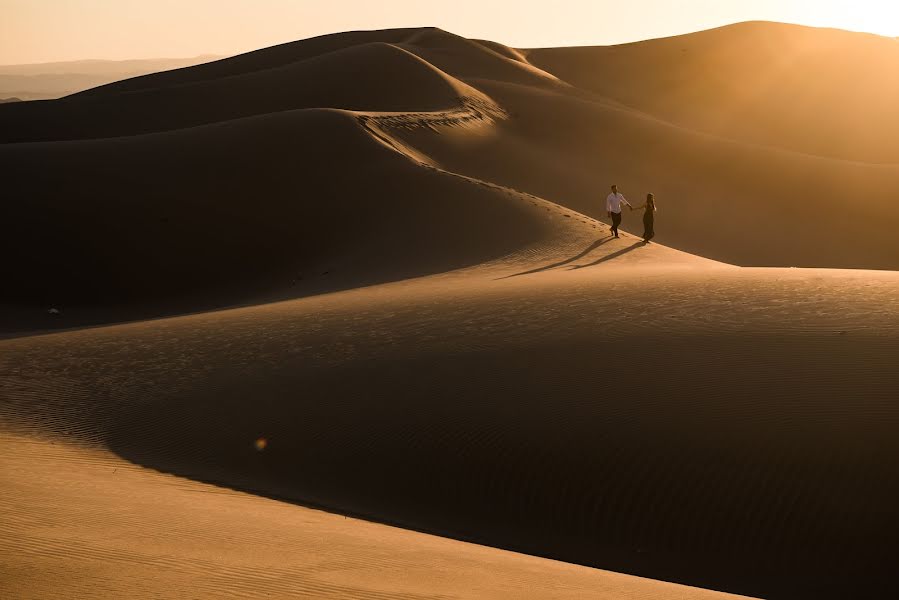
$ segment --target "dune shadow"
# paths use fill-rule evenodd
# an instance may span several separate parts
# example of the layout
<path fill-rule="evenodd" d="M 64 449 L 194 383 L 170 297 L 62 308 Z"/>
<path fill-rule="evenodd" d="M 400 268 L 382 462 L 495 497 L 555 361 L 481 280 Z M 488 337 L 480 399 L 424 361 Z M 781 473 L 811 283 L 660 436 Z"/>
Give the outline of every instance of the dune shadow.
<path fill-rule="evenodd" d="M 575 265 L 570 268 L 570 270 L 575 270 L 595 266 L 622 256 L 640 247 L 646 246 L 644 242 L 641 241 L 635 242 L 631 245 L 623 249 L 602 257 L 591 263 L 580 265 Z"/>
<path fill-rule="evenodd" d="M 445 537 L 646 577 L 767 598 L 841 599 L 890 597 L 871 593 L 894 583 L 893 541 L 879 533 L 899 498 L 899 485 L 889 458 L 897 449 L 892 398 L 897 376 L 883 368 L 869 383 L 868 399 L 838 412 L 830 408 L 856 385 L 855 374 L 868 373 L 863 345 L 837 344 L 839 369 L 807 350 L 818 338 L 774 336 L 722 344 L 716 335 L 673 336 L 664 332 L 643 337 L 566 339 L 516 348 L 480 349 L 450 355 L 431 350 L 413 358 L 382 356 L 334 366 L 313 363 L 287 364 L 277 355 L 268 366 L 257 360 L 251 372 L 224 362 L 188 390 L 155 385 L 155 375 L 133 389 L 135 404 L 113 400 L 104 409 L 104 443 L 116 455 L 147 468 L 285 502 Z M 611 354 L 638 355 L 649 352 L 654 367 L 635 379 L 608 379 L 600 366 Z M 697 365 L 732 363 L 733 369 L 696 369 Z M 820 448 L 841 443 L 841 451 L 822 455 Z M 745 568 L 747 563 L 764 565 L 761 577 Z M 877 352 L 892 352 L 897 344 L 891 339 Z M 657 498 L 673 498 L 662 511 Z"/>
<path fill-rule="evenodd" d="M 606 237 L 598 239 L 581 252 L 574 256 L 558 262 L 534 269 L 502 277 L 497 279 L 505 279 L 543 272 L 569 264 L 587 255 L 602 245 L 615 238 L 610 235 Z"/>

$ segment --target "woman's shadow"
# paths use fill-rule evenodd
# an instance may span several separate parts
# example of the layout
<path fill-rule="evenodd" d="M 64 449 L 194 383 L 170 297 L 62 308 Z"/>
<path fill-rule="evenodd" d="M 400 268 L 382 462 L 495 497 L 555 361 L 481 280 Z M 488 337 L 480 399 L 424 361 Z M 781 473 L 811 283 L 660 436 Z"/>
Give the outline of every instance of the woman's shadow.
<path fill-rule="evenodd" d="M 562 261 L 534 269 L 527 271 L 506 276 L 498 279 L 504 279 L 537 273 L 549 270 L 569 264 L 587 255 L 605 243 L 615 238 L 610 234 L 609 236 L 599 239 L 578 254 Z"/>
<path fill-rule="evenodd" d="M 618 251 L 602 257 L 591 263 L 580 265 L 574 265 L 568 270 L 575 270 L 595 266 L 608 261 L 612 260 L 630 252 L 647 244 L 643 241 L 637 241 L 631 245 Z"/>

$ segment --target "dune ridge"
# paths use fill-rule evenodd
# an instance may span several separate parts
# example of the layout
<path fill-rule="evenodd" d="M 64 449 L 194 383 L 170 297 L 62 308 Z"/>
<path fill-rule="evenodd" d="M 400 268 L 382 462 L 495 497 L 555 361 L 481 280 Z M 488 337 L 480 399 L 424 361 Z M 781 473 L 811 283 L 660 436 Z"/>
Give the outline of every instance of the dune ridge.
<path fill-rule="evenodd" d="M 2 142 L 13 143 L 115 137 L 179 129 L 251 116 L 304 108 L 364 109 L 385 111 L 436 110 L 453 106 L 459 97 L 480 97 L 479 93 L 400 47 L 383 42 L 370 42 L 365 44 L 343 48 L 284 65 L 195 82 L 191 81 L 112 94 L 112 88 L 98 100 L 93 94 L 77 95 L 51 103 L 25 103 L 18 112 L 5 115 Z"/>
<path fill-rule="evenodd" d="M 53 455 L 72 462 L 70 515 L 89 514 L 90 489 L 106 489 L 97 472 L 123 467 L 131 482 L 114 493 L 131 510 L 162 518 L 139 497 L 151 489 L 183 515 L 197 514 L 183 492 L 216 508 L 202 526 L 175 521 L 194 540 L 233 538 L 258 544 L 289 512 L 338 545 L 336 561 L 353 571 L 343 580 L 325 567 L 285 569 L 254 591 L 252 568 L 271 564 L 240 553 L 223 576 L 213 574 L 215 561 L 119 518 L 115 531 L 154 540 L 163 555 L 184 556 L 192 567 L 163 577 L 172 586 L 193 573 L 205 590 L 385 598 L 389 594 L 518 597 L 534 584 L 547 597 L 607 590 L 609 596 L 712 598 L 720 594 L 507 554 L 497 548 L 725 592 L 772 598 L 872 597 L 893 585 L 891 541 L 899 490 L 894 468 L 897 376 L 891 361 L 899 346 L 899 256 L 895 243 L 897 166 L 857 159 L 886 151 L 874 143 L 850 158 L 787 146 L 804 135 L 801 121 L 780 146 L 694 121 L 669 109 L 706 95 L 676 95 L 671 105 L 640 104 L 646 90 L 674 90 L 663 69 L 642 70 L 629 95 L 598 87 L 583 64 L 644 66 L 648 56 L 679 63 L 669 46 L 685 43 L 715 65 L 717 49 L 796 37 L 798 47 L 829 47 L 835 34 L 754 24 L 684 38 L 606 49 L 517 50 L 432 29 L 356 32 L 296 42 L 212 63 L 120 82 L 57 101 L 0 107 L 3 221 L 17 224 L 0 242 L 7 288 L 0 314 L 0 430 L 5 448 L 35 450 L 5 469 L 0 501 L 37 521 L 63 506 L 63 500 L 28 507 L 29 494 L 45 493 Z M 659 195 L 659 245 L 640 242 L 637 216 L 627 213 L 621 239 L 610 236 L 601 201 L 610 183 L 619 183 L 633 200 L 650 189 Z M 16 557 L 16 586 L 34 585 L 33 567 L 73 546 L 50 543 L 32 526 L 18 522 L 2 552 Z M 411 584 L 354 566 L 401 544 L 423 549 L 387 569 L 416 569 Z M 81 589 L 121 594 L 131 574 L 158 573 L 159 563 L 142 554 L 103 588 L 86 580 Z M 61 531 L 91 538 L 90 573 L 115 554 L 82 523 Z M 475 592 L 434 574 L 461 561 L 478 581 Z M 340 525 L 309 506 L 414 530 L 401 532 L 353 521 Z M 74 568 L 63 565 L 40 589 L 63 590 Z M 256 515 L 250 524 L 228 523 L 236 509 Z M 477 550 L 416 531 L 482 544 Z M 756 264 L 831 268 L 747 268 Z M 846 198 L 862 196 L 847 218 Z"/>

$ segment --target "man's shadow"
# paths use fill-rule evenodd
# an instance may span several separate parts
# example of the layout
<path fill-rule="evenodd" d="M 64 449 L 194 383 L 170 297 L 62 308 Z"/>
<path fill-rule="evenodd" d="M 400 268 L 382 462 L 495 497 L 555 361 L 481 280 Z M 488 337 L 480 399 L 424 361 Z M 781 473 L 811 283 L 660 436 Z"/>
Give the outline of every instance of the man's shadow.
<path fill-rule="evenodd" d="M 646 245 L 646 243 L 642 241 L 637 241 L 630 246 L 600 258 L 594 262 L 582 265 L 574 265 L 568 270 L 575 270 L 595 266 L 608 261 L 612 260 L 630 252 L 638 248 Z"/>
<path fill-rule="evenodd" d="M 609 236 L 597 240 L 577 255 L 559 262 L 516 274 L 506 276 L 498 279 L 505 279 L 547 271 L 559 267 L 569 264 L 587 255 L 593 251 L 614 238 L 611 234 Z"/>

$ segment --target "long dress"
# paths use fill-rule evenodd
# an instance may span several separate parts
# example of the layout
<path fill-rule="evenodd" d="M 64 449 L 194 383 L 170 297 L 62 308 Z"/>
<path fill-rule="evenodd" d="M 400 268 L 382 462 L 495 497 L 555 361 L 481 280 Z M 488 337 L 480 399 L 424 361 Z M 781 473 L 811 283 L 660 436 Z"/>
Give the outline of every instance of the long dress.
<path fill-rule="evenodd" d="M 643 220 L 644 227 L 643 240 L 648 241 L 654 237 L 654 219 L 655 207 L 654 203 L 647 203 L 644 211 Z"/>

